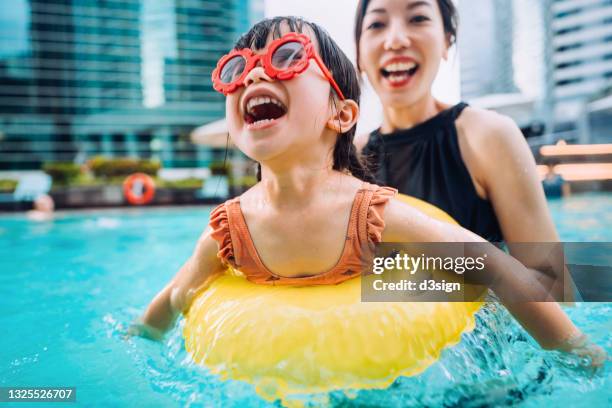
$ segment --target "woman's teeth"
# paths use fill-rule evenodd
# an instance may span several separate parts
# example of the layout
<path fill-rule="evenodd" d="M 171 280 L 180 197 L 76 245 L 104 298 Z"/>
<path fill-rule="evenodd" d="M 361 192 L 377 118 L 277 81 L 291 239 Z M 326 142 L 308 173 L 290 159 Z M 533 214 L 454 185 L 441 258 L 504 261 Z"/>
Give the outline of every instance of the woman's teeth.
<path fill-rule="evenodd" d="M 404 72 L 405 73 L 392 74 L 388 77 L 386 78 L 392 83 L 398 83 L 404 81 L 409 77 L 408 73 Z"/>
<path fill-rule="evenodd" d="M 398 83 L 407 80 L 411 76 L 415 74 L 418 68 L 417 64 L 413 62 L 409 63 L 393 63 L 386 66 L 381 70 L 384 77 L 392 83 Z"/>
<path fill-rule="evenodd" d="M 412 69 L 416 67 L 418 65 L 417 64 L 413 62 L 411 63 L 394 63 L 387 65 L 384 69 L 389 72 L 391 73 L 399 71 L 407 71 Z"/>

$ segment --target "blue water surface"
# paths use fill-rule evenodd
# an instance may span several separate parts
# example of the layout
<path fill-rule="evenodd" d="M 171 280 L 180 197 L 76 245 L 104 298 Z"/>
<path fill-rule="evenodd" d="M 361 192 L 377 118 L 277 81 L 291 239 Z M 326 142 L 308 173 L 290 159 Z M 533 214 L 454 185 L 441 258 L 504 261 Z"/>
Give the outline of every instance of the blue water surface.
<path fill-rule="evenodd" d="M 0 215 L 0 386 L 73 386 L 77 388 L 77 406 L 187 406 L 262 407 L 271 405 L 256 394 L 249 384 L 231 381 L 222 382 L 201 368 L 193 365 L 184 350 L 179 326 L 163 345 L 139 338 L 123 338 L 125 327 L 140 314 L 157 291 L 164 286 L 190 254 L 197 239 L 207 224 L 210 207 L 89 211 L 87 212 L 60 212 L 55 220 L 48 222 L 32 222 L 22 215 Z M 612 406 L 612 377 L 609 364 L 595 375 L 580 367 L 579 359 L 553 352 L 542 351 L 498 304 L 490 304 L 479 313 L 477 329 L 466 334 L 459 345 L 444 352 L 442 359 L 420 376 L 399 379 L 387 390 L 365 391 L 339 391 L 327 395 L 305 396 L 301 401 L 307 405 L 362 406 L 443 406 L 447 407 L 516 405 L 529 407 L 552 406 Z M 612 241 L 612 194 L 585 194 L 548 202 L 562 241 Z M 611 303 L 583 303 L 566 310 L 575 323 L 611 355 L 612 351 Z"/>

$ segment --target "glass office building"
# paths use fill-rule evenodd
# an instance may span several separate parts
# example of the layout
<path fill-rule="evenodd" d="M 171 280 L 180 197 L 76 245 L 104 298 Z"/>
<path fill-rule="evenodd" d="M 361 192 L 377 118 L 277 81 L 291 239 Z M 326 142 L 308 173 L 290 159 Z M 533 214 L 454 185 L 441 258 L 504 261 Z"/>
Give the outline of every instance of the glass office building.
<path fill-rule="evenodd" d="M 460 54 L 461 94 L 464 99 L 469 100 L 486 95 L 517 92 L 514 77 L 513 50 L 513 28 L 515 19 L 513 15 L 512 2 L 507 0 L 472 0 L 458 2 L 460 20 L 458 38 L 458 46 Z"/>
<path fill-rule="evenodd" d="M 557 0 L 552 3 L 551 11 L 552 15 L 553 43 L 554 51 L 553 55 L 555 90 L 555 96 L 557 100 L 579 99 L 591 98 L 612 86 L 612 3 L 608 0 Z"/>
<path fill-rule="evenodd" d="M 212 158 L 209 149 L 193 146 L 188 135 L 196 127 L 224 116 L 224 98 L 212 90 L 210 75 L 219 57 L 230 48 L 238 35 L 246 30 L 253 21 L 263 17 L 263 0 L 16 0 L 0 4 L 0 169 L 34 169 L 49 161 L 84 161 L 92 155 L 153 157 L 161 159 L 165 167 L 184 167 L 205 166 Z"/>
<path fill-rule="evenodd" d="M 500 105 L 507 94 L 507 106 L 522 103 L 531 107 L 530 119 L 524 122 L 545 122 L 548 129 L 561 137 L 586 143 L 595 141 L 606 142 L 612 138 L 608 130 L 612 124 L 612 5 L 611 0 L 471 0 L 458 2 L 461 17 L 458 42 L 461 62 L 461 90 L 463 99 L 471 100 L 493 94 L 499 94 Z"/>

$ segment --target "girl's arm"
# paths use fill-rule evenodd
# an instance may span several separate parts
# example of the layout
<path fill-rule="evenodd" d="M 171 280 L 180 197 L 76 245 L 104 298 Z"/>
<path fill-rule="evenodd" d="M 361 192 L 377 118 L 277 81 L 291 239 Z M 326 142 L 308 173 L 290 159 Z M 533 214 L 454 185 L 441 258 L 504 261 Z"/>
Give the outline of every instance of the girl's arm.
<path fill-rule="evenodd" d="M 167 331 L 172 328 L 177 316 L 181 313 L 187 311 L 196 292 L 205 285 L 207 285 L 224 269 L 217 255 L 218 247 L 216 241 L 210 236 L 211 232 L 208 227 L 199 239 L 195 249 L 191 256 L 180 269 L 173 279 L 155 296 L 138 322 L 132 325 L 127 334 L 138 335 L 159 341 Z"/>
<path fill-rule="evenodd" d="M 534 337 L 543 348 L 570 351 L 584 352 L 584 342 L 576 343 L 577 339 L 583 339 L 582 334 L 573 324 L 557 303 L 553 301 L 546 302 L 518 301 L 520 297 L 527 300 L 536 298 L 541 299 L 545 296 L 546 292 L 524 265 L 475 234 L 459 226 L 453 225 L 433 219 L 407 204 L 394 199 L 389 202 L 385 210 L 385 228 L 382 238 L 383 242 L 449 242 L 480 243 L 474 246 L 466 245 L 466 251 L 477 250 L 469 248 L 478 248 L 479 253 L 466 255 L 480 256 L 485 248 L 487 256 L 485 273 L 490 276 L 469 275 L 466 271 L 466 279 L 474 279 L 489 282 L 491 288 L 521 325 Z M 591 356 L 594 364 L 601 364 L 603 350 L 595 347 Z"/>

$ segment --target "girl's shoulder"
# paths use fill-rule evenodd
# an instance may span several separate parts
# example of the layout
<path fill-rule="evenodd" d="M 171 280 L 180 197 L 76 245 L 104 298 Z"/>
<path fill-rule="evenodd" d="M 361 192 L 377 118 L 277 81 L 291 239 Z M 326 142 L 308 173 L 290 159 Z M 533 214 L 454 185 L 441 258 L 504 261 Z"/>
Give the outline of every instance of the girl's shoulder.
<path fill-rule="evenodd" d="M 235 197 L 229 199 L 219 204 L 212 209 L 209 219 L 209 227 L 213 233 L 213 237 L 218 240 L 227 240 L 230 234 L 229 227 L 229 220 L 231 216 L 235 217 L 237 213 L 240 213 L 241 202 L 245 197 L 249 197 L 253 194 L 252 191 L 259 183 L 259 181 L 257 184 L 241 194 Z"/>

